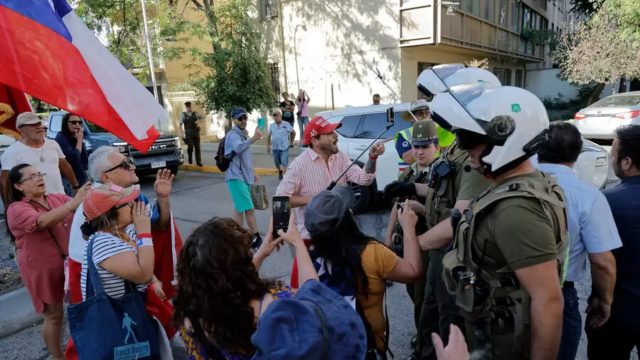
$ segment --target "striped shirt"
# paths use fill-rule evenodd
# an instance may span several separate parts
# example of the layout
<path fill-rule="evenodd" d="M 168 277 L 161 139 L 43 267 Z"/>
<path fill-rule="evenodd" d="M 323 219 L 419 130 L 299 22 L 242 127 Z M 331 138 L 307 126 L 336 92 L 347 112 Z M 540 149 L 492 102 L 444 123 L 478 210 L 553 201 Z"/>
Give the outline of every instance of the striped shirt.
<path fill-rule="evenodd" d="M 347 168 L 352 163 L 345 153 L 341 152 L 330 156 L 328 160 L 328 165 L 313 149 L 308 148 L 292 161 L 276 191 L 276 196 L 295 196 L 308 197 L 312 198 L 328 187 L 332 181 L 338 178 Z M 370 185 L 375 179 L 375 174 L 367 174 L 363 169 L 354 164 L 349 170 L 337 183 L 339 185 L 344 185 L 348 182 L 355 183 L 361 185 Z M 296 219 L 298 229 L 303 239 L 309 239 L 310 235 L 304 225 L 304 213 L 305 206 L 293 208 Z"/>
<path fill-rule="evenodd" d="M 103 232 L 95 232 L 89 239 L 94 241 L 92 258 L 96 267 L 106 294 L 113 298 L 122 298 L 125 294 L 125 280 L 114 274 L 104 269 L 100 266 L 101 262 L 111 257 L 124 252 L 134 252 L 137 256 L 137 248 L 124 241 L 112 234 Z M 82 263 L 81 282 L 82 295 L 83 301 L 86 300 L 87 257 L 86 252 Z M 134 225 L 132 224 L 125 229 L 126 234 L 136 241 L 138 240 Z M 147 284 L 137 284 L 138 291 L 143 292 L 146 290 Z"/>

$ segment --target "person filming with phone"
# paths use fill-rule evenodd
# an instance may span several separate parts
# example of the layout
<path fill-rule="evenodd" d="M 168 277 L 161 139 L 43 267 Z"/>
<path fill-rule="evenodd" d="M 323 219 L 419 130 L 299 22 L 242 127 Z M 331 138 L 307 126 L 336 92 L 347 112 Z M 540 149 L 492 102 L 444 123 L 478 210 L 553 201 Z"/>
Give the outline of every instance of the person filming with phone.
<path fill-rule="evenodd" d="M 344 185 L 348 182 L 366 186 L 371 184 L 375 179 L 377 157 L 384 153 L 385 149 L 382 140 L 371 146 L 368 160 L 363 168 L 356 166 L 349 167 L 351 163 L 348 155 L 338 150 L 336 129 L 340 127 L 342 123 L 330 123 L 319 115 L 311 120 L 305 128 L 304 141 L 309 147 L 292 161 L 276 191 L 276 196 L 290 196 L 290 206 L 298 220 L 297 225 L 299 231 L 307 246 L 310 242 L 310 235 L 304 225 L 305 221 L 304 209 L 311 199 L 329 186 L 334 181 L 339 185 Z M 297 264 L 294 258 L 291 287 L 297 288 L 296 273 Z M 345 176 L 339 176 L 346 171 Z"/>

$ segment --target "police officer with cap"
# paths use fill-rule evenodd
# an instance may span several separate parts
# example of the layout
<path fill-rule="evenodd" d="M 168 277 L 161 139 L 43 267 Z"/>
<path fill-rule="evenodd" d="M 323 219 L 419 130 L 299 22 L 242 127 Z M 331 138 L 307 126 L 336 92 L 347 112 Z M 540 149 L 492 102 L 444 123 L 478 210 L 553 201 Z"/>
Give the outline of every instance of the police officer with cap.
<path fill-rule="evenodd" d="M 554 359 L 557 355 L 562 326 L 562 295 L 560 285 L 563 279 L 563 264 L 566 256 L 567 224 L 562 191 L 553 178 L 542 173 L 533 166 L 529 158 L 538 151 L 546 139 L 548 120 L 546 109 L 537 97 L 524 89 L 504 86 L 493 88 L 479 84 L 456 86 L 435 96 L 432 107 L 436 119 L 452 127 L 460 148 L 469 152 L 470 168 L 484 175 L 491 183 L 491 187 L 474 199 L 460 217 L 453 216 L 455 233 L 453 248 L 443 259 L 444 277 L 449 292 L 455 295 L 455 302 L 466 321 L 466 337 L 470 350 L 482 350 L 483 357 L 495 359 Z M 423 248 L 431 245 L 424 241 L 420 241 Z"/>
<path fill-rule="evenodd" d="M 399 177 L 398 182 L 409 184 L 417 183 L 426 184 L 431 166 L 440 148 L 438 140 L 436 125 L 432 120 L 416 121 L 412 128 L 411 148 L 416 161 L 405 169 Z M 393 249 L 398 255 L 402 257 L 402 229 L 397 220 L 397 211 L 391 211 L 390 217 L 387 228 L 385 244 Z M 414 196 L 395 198 L 394 209 L 405 200 L 410 198 L 409 204 L 418 217 L 416 232 L 419 235 L 427 231 L 427 224 L 425 216 L 424 197 Z M 419 282 L 407 284 L 407 290 L 414 304 L 414 318 L 417 329 L 418 321 L 424 296 L 425 276 Z M 422 256 L 423 269 L 427 269 L 428 261 L 428 254 L 423 251 Z"/>
<path fill-rule="evenodd" d="M 413 164 L 416 160 L 412 151 L 411 141 L 412 137 L 413 127 L 409 127 L 397 133 L 394 137 L 395 147 L 398 154 L 398 160 L 399 168 L 403 169 L 409 165 Z M 410 110 L 403 112 L 401 116 L 403 120 L 413 123 L 430 119 L 431 115 L 428 102 L 422 98 L 411 103 Z M 437 134 L 441 147 L 448 147 L 455 139 L 454 135 L 450 132 L 436 124 Z"/>

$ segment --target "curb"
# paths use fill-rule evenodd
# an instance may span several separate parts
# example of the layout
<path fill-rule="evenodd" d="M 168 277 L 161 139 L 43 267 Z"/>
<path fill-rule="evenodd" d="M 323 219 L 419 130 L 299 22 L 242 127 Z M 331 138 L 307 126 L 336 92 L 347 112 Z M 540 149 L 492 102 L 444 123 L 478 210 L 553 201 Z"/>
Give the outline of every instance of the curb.
<path fill-rule="evenodd" d="M 213 173 L 224 174 L 224 172 L 220 171 L 217 166 L 213 166 L 209 165 L 199 166 L 191 164 L 184 164 L 180 166 L 180 170 L 191 171 L 195 171 L 207 173 Z M 278 176 L 278 169 L 262 168 L 254 168 L 255 175 L 262 176 Z"/>
<path fill-rule="evenodd" d="M 36 314 L 31 304 L 31 299 L 25 287 L 21 288 L 0 296 L 0 307 L 3 313 L 1 317 L 2 326 L 0 328 L 0 338 L 6 337 L 21 331 L 26 328 L 42 322 L 42 315 Z"/>

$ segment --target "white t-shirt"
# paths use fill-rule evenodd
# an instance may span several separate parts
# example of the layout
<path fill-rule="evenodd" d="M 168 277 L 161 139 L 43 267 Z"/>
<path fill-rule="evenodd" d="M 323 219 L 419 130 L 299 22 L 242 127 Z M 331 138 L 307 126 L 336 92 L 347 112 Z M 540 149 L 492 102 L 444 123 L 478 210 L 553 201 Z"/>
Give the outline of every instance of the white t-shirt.
<path fill-rule="evenodd" d="M 93 252 L 92 257 L 98 271 L 101 282 L 106 294 L 113 298 L 120 298 L 125 295 L 125 280 L 118 276 L 104 269 L 100 265 L 101 262 L 111 257 L 124 252 L 132 252 L 137 254 L 137 248 L 124 241 L 112 234 L 101 232 L 97 232 L 88 239 L 93 239 Z M 86 257 L 82 263 L 81 285 L 83 301 L 86 300 L 86 282 L 88 263 Z M 136 241 L 138 240 L 134 225 L 130 224 L 125 230 L 128 236 Z M 147 284 L 137 284 L 137 290 L 141 292 L 145 291 Z"/>
<path fill-rule="evenodd" d="M 22 163 L 28 164 L 36 168 L 41 172 L 46 173 L 45 180 L 46 194 L 60 193 L 65 194 L 61 174 L 59 168 L 59 159 L 64 159 L 65 157 L 57 142 L 46 138 L 44 145 L 39 148 L 33 148 L 17 141 L 8 147 L 5 151 L 0 160 L 2 166 L 2 170 L 10 171 L 15 166 Z"/>

